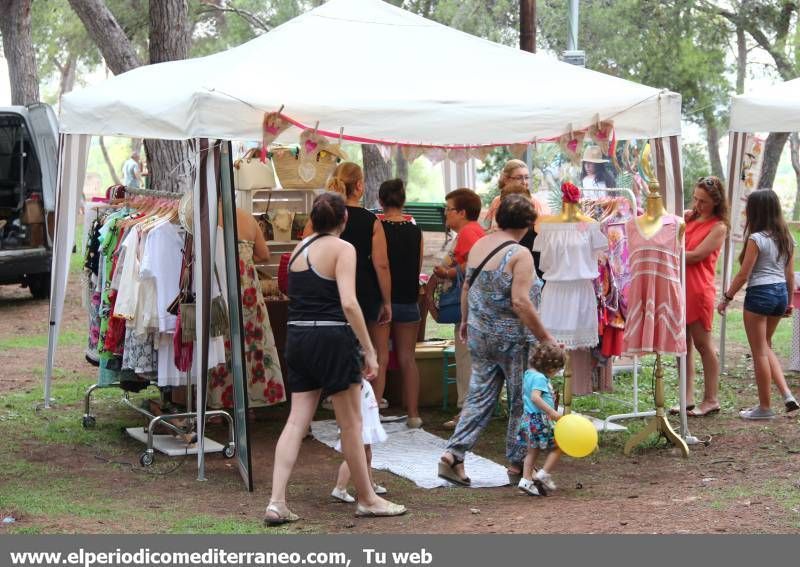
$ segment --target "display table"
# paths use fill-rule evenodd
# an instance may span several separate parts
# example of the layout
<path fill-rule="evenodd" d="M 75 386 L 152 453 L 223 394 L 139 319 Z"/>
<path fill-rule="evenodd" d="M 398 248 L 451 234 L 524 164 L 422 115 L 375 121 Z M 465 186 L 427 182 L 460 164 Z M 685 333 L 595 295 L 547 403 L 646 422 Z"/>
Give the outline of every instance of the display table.
<path fill-rule="evenodd" d="M 443 399 L 443 349 L 453 346 L 453 341 L 437 341 L 433 345 L 422 342 L 417 343 L 416 350 L 416 361 L 420 376 L 420 384 L 419 407 L 441 407 Z M 384 397 L 389 401 L 390 406 L 396 408 L 402 408 L 402 377 L 399 370 L 390 370 L 387 374 L 387 384 Z M 457 391 L 454 383 L 448 385 L 448 395 L 451 400 L 457 400 Z"/>

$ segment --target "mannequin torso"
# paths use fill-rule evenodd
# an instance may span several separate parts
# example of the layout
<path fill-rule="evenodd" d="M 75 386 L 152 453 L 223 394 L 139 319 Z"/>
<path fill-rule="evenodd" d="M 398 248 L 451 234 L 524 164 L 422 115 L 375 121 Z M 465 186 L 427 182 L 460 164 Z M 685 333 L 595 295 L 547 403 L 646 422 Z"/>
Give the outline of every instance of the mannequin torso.
<path fill-rule="evenodd" d="M 666 213 L 657 185 L 651 185 L 651 189 L 647 199 L 645 213 L 637 218 L 636 221 L 638 228 L 645 237 L 650 238 L 662 228 L 663 224 L 663 218 Z M 685 230 L 685 223 L 682 219 L 679 221 L 678 238 L 682 238 Z"/>

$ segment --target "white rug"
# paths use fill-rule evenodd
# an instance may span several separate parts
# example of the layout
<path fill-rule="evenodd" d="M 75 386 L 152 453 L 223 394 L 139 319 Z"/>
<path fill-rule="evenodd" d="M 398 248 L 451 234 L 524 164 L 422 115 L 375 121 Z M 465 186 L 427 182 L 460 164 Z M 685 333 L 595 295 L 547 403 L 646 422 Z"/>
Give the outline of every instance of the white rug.
<path fill-rule="evenodd" d="M 437 463 L 446 446 L 446 440 L 420 429 L 410 429 L 403 423 L 383 423 L 388 436 L 385 443 L 373 445 L 372 468 L 379 470 L 386 470 L 413 481 L 417 486 L 428 489 L 452 485 L 447 481 L 437 477 Z M 472 481 L 470 486 L 474 488 L 497 487 L 509 485 L 505 467 L 472 453 L 467 453 L 465 460 L 466 470 Z M 338 428 L 334 420 L 311 422 L 312 434 L 319 441 L 332 448 L 336 445 L 338 437 Z"/>

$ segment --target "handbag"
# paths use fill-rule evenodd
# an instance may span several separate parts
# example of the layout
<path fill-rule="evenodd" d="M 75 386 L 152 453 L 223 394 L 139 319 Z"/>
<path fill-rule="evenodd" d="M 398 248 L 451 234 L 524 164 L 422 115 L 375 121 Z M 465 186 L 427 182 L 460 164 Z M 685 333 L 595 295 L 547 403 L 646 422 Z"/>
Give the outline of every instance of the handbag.
<path fill-rule="evenodd" d="M 450 288 L 440 293 L 438 299 L 437 306 L 438 316 L 435 321 L 442 324 L 451 323 L 459 323 L 461 319 L 461 294 L 464 281 L 464 274 L 460 266 L 456 265 L 456 277 Z"/>
<path fill-rule="evenodd" d="M 292 240 L 302 240 L 304 231 L 309 219 L 309 215 L 305 213 L 295 213 L 292 222 Z"/>
<path fill-rule="evenodd" d="M 270 241 L 274 240 L 274 228 L 269 217 L 269 211 L 272 195 L 270 191 L 265 212 L 258 217 L 257 223 L 266 241 Z"/>
<path fill-rule="evenodd" d="M 274 170 L 271 161 L 261 162 L 260 157 L 260 149 L 256 148 L 248 151 L 244 157 L 234 162 L 234 185 L 237 190 L 250 190 L 272 188 L 276 186 Z"/>
<path fill-rule="evenodd" d="M 192 236 L 187 233 L 186 237 L 181 278 L 181 286 L 178 294 L 168 307 L 166 311 L 179 316 L 181 325 L 180 333 L 183 343 L 189 343 L 195 340 L 196 332 L 196 297 L 192 289 L 193 270 L 192 247 Z M 227 305 L 220 294 L 211 300 L 209 315 L 209 337 L 226 336 L 229 330 L 229 317 Z M 220 279 L 215 265 L 214 272 L 218 287 L 221 291 Z"/>

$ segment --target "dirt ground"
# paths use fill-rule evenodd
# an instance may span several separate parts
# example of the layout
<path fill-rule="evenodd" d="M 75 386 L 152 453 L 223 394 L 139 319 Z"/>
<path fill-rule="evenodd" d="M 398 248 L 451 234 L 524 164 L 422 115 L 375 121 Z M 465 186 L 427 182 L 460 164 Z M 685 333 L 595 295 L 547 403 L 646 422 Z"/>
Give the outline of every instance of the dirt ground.
<path fill-rule="evenodd" d="M 797 414 L 783 414 L 770 423 L 747 423 L 737 419 L 735 410 L 755 399 L 750 371 L 722 377 L 733 398 L 719 415 L 690 421 L 693 435 L 712 438 L 709 445 L 692 445 L 690 459 L 684 459 L 670 446 L 652 443 L 628 458 L 621 453 L 627 433 L 602 434 L 600 450 L 585 460 L 565 459 L 553 475 L 560 489 L 546 498 L 529 498 L 514 488 L 424 490 L 385 471 L 376 472 L 376 479 L 390 488 L 390 498 L 409 507 L 405 517 L 369 521 L 354 518 L 351 506 L 333 503 L 328 496 L 340 457 L 333 451 L 313 439 L 305 440 L 290 489 L 290 506 L 305 520 L 279 531 L 289 533 L 800 533 L 800 431 Z M 26 391 L 39 400 L 46 349 L 48 302 L 31 300 L 27 290 L 0 285 L 0 438 L 6 439 L 0 470 L 0 517 L 13 516 L 17 522 L 0 527 L 0 533 L 69 533 L 232 532 L 265 533 L 259 522 L 268 498 L 274 446 L 287 412 L 286 407 L 260 409 L 251 425 L 254 493 L 244 491 L 234 461 L 211 455 L 207 461 L 207 482 L 196 482 L 195 458 L 160 459 L 156 466 L 145 472 L 136 461 L 142 446 L 127 438 L 119 427 L 140 424 L 138 416 L 114 402 L 116 394 L 100 398 L 96 404 L 97 428 L 85 432 L 76 424 L 82 414 L 78 393 L 94 380 L 95 370 L 84 361 L 83 344 L 86 323 L 76 276 L 71 276 L 62 329 L 66 337 L 58 353 L 56 384 L 75 384 L 72 398 L 50 410 L 17 407 L 12 400 Z M 503 420 L 495 418 L 475 451 L 502 463 Z M 439 426 L 450 415 L 434 408 L 423 412 L 426 430 L 446 438 L 447 432 Z M 738 345 L 729 352 L 729 365 L 738 360 L 747 371 L 746 350 Z M 19 425 L 33 422 L 34 432 L 21 437 Z M 222 438 L 222 429 L 212 427 L 209 437 Z M 795 392 L 798 388 L 798 376 L 789 378 Z"/>

